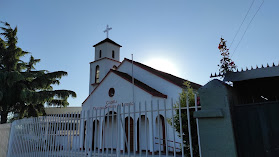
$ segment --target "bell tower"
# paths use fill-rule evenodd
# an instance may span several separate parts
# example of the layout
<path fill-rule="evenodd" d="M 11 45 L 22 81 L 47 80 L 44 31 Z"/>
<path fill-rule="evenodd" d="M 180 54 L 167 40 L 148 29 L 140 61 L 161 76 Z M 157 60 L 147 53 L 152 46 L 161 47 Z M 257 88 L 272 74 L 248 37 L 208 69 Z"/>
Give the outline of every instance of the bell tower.
<path fill-rule="evenodd" d="M 93 46 L 95 49 L 95 59 L 94 61 L 90 63 L 90 75 L 89 90 L 89 94 L 95 89 L 106 75 L 110 70 L 111 69 L 115 69 L 119 66 L 120 62 L 120 47 L 123 47 L 112 40 L 108 38 L 108 32 L 108 31 L 112 29 L 107 26 L 106 30 L 103 32 L 107 32 L 107 38 L 98 43 Z"/>

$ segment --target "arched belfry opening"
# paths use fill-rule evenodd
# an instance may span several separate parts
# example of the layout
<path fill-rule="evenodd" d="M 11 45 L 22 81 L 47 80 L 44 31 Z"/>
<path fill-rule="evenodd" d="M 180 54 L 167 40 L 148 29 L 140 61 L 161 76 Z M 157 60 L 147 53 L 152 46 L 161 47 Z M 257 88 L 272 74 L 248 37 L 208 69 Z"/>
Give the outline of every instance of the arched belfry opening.
<path fill-rule="evenodd" d="M 95 83 L 99 83 L 99 76 L 100 70 L 99 69 L 99 65 L 97 65 L 95 71 Z"/>

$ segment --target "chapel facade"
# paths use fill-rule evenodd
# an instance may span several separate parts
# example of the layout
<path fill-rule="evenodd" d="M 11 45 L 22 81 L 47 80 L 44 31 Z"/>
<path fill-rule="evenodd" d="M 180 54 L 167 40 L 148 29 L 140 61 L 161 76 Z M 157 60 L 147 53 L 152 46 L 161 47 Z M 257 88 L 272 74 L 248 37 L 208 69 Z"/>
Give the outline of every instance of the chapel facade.
<path fill-rule="evenodd" d="M 168 139 L 182 143 L 178 133 L 174 131 L 170 125 L 166 120 L 171 117 L 171 112 L 168 110 L 165 115 L 164 113 L 155 114 L 148 112 L 145 114 L 140 115 L 140 111 L 151 111 L 155 109 L 162 109 L 166 108 L 170 109 L 172 105 L 178 101 L 179 95 L 185 87 L 184 83 L 186 80 L 153 68 L 136 61 L 125 58 L 120 62 L 120 48 L 123 47 L 107 37 L 106 39 L 94 45 L 95 51 L 95 60 L 90 63 L 89 95 L 82 104 L 82 112 L 93 111 L 99 112 L 98 109 L 103 109 L 102 113 L 98 113 L 96 113 L 104 116 L 108 114 L 113 115 L 109 120 L 104 117 L 96 118 L 94 121 L 90 131 L 86 130 L 86 122 L 81 123 L 81 128 L 84 128 L 81 138 L 83 146 L 90 145 L 90 141 L 86 141 L 86 134 L 91 133 L 99 135 L 91 140 L 98 141 L 91 143 L 100 149 L 105 148 L 116 148 L 119 143 L 121 146 L 121 150 L 124 151 L 126 146 L 124 142 L 117 143 L 117 140 L 110 142 L 111 138 L 118 137 L 118 138 L 127 139 L 128 123 L 131 125 L 129 130 L 133 136 L 130 136 L 132 142 L 136 145 L 131 147 L 131 149 L 141 150 L 145 149 L 150 152 L 159 150 L 160 149 L 158 144 L 153 147 L 154 143 L 159 136 L 163 139 L 166 138 L 165 130 L 167 133 Z M 121 133 L 117 133 L 119 128 L 115 125 L 117 119 L 116 115 L 118 114 L 116 107 L 120 105 L 123 107 L 124 114 L 123 121 L 125 121 L 125 127 L 120 128 Z M 198 83 L 190 82 L 193 89 L 196 90 L 201 87 Z M 136 114 L 127 115 L 131 111 L 138 113 Z M 158 136 L 158 130 L 161 130 L 160 134 Z M 82 117 L 86 119 L 86 114 Z M 163 145 L 161 150 L 165 149 Z M 111 129 L 106 129 L 106 126 Z M 154 139 L 151 140 L 152 135 Z"/>

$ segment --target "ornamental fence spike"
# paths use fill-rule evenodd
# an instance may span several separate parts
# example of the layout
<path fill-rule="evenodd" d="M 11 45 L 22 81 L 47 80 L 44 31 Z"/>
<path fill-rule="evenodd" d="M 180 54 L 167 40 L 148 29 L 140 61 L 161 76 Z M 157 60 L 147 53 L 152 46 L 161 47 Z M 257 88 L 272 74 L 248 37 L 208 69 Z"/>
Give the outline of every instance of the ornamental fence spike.
<path fill-rule="evenodd" d="M 258 66 L 256 64 L 256 69 L 258 69 Z"/>
<path fill-rule="evenodd" d="M 264 68 L 263 63 L 261 68 Z"/>
<path fill-rule="evenodd" d="M 253 67 L 251 65 L 251 70 L 253 70 Z"/>
<path fill-rule="evenodd" d="M 269 67 L 268 63 L 267 62 L 267 67 Z"/>
<path fill-rule="evenodd" d="M 274 61 L 272 66 L 275 67 Z"/>

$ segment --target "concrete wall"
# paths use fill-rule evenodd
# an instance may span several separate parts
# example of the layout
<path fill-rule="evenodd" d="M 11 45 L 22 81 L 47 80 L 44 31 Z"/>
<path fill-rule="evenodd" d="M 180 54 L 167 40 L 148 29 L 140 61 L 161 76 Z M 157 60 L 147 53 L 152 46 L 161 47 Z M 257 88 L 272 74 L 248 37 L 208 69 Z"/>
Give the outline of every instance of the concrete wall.
<path fill-rule="evenodd" d="M 0 157 L 6 157 L 8 148 L 9 136 L 10 132 L 11 124 L 7 123 L 9 124 L 1 124 L 0 127 Z"/>
<path fill-rule="evenodd" d="M 199 123 L 201 143 L 202 157 L 237 157 L 237 152 L 234 135 L 231 114 L 230 110 L 230 106 L 234 103 L 233 93 L 233 89 L 228 85 L 218 80 L 212 80 L 203 87 L 199 89 L 199 92 L 201 100 L 201 105 L 202 109 L 194 113 L 194 117 L 199 118 Z"/>

